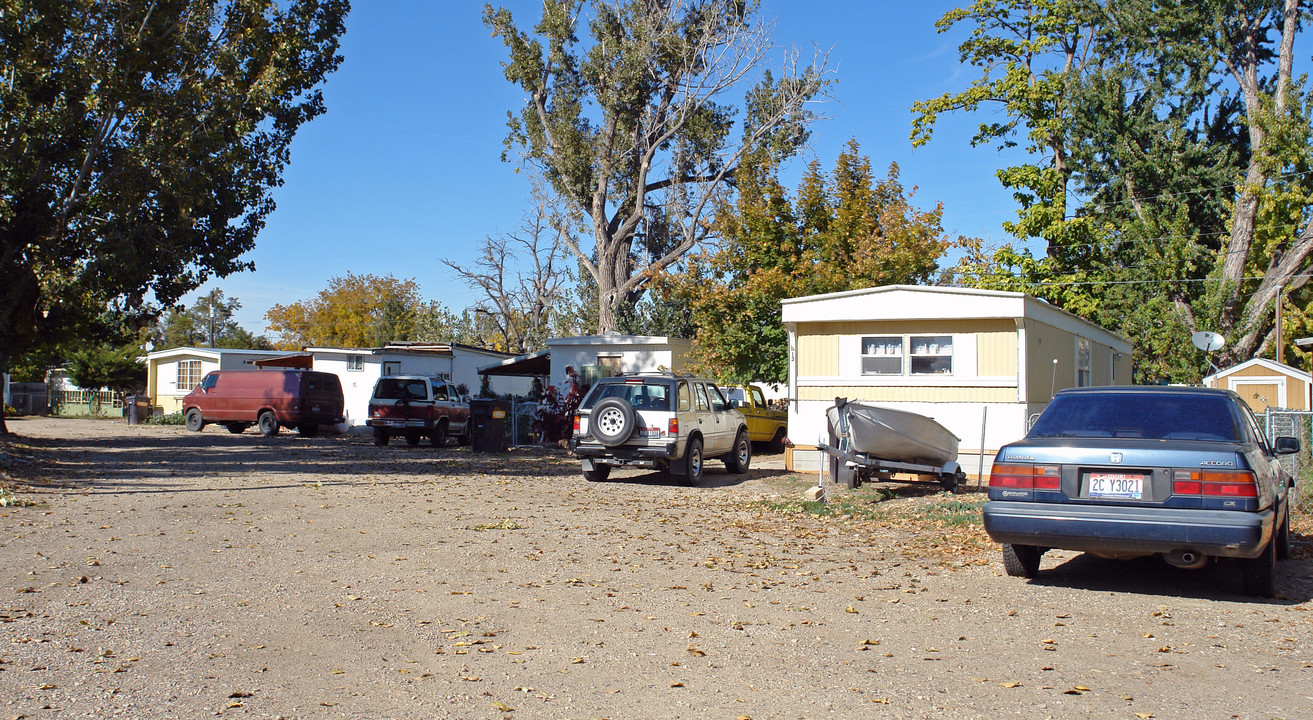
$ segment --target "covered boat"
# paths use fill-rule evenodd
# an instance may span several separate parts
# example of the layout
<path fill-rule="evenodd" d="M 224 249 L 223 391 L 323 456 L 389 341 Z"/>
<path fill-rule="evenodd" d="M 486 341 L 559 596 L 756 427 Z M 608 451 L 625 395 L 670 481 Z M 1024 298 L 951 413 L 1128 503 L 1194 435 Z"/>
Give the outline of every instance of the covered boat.
<path fill-rule="evenodd" d="M 956 460 L 959 440 L 955 435 L 931 418 L 907 411 L 836 398 L 835 405 L 826 410 L 831 431 L 842 448 L 871 457 L 897 462 L 944 466 Z M 848 442 L 842 443 L 846 435 Z"/>

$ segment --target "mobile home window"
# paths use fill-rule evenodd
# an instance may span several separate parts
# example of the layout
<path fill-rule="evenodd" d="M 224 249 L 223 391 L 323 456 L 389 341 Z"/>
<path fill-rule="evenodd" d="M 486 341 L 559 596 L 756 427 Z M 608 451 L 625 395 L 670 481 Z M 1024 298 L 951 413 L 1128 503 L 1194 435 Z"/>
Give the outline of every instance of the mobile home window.
<path fill-rule="evenodd" d="M 1078 338 L 1078 351 L 1077 374 L 1076 383 L 1078 387 L 1086 387 L 1091 385 L 1091 341 L 1087 338 Z"/>
<path fill-rule="evenodd" d="M 201 379 L 201 360 L 185 360 L 178 362 L 177 375 L 177 389 L 181 391 L 189 391 L 195 388 L 199 383 Z"/>
<path fill-rule="evenodd" d="M 903 375 L 903 338 L 895 336 L 874 336 L 862 338 L 862 375 Z"/>
<path fill-rule="evenodd" d="M 911 374 L 952 374 L 952 367 L 953 346 L 951 336 L 911 336 L 910 341 L 910 364 Z"/>
<path fill-rule="evenodd" d="M 363 355 L 348 355 L 347 360 L 347 371 L 363 371 Z"/>

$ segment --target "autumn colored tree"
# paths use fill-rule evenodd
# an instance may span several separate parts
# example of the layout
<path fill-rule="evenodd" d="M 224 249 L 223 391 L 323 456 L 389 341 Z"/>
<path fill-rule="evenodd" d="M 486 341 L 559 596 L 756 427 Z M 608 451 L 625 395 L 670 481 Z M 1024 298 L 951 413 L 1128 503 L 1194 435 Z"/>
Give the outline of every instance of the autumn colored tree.
<path fill-rule="evenodd" d="M 911 194 L 899 182 L 897 164 L 891 164 L 885 178 L 878 180 L 856 140 L 851 140 L 828 175 L 815 161 L 807 168 L 793 202 L 778 180 L 776 165 L 766 161 L 746 165 L 740 174 L 737 198 L 717 210 L 721 243 L 689 263 L 683 272 L 661 277 L 657 293 L 691 308 L 699 363 L 715 376 L 730 382 L 786 382 L 788 341 L 780 317 L 781 299 L 891 284 L 920 284 L 932 280 L 946 251 L 956 244 L 944 238 L 940 222 L 942 209 L 920 210 L 911 204 Z"/>
<path fill-rule="evenodd" d="M 808 126 L 815 118 L 808 106 L 821 95 L 828 81 L 824 57 L 801 69 L 791 60 L 780 76 L 762 71 L 774 49 L 770 39 L 772 25 L 759 16 L 759 3 L 736 0 L 544 0 L 541 21 L 528 32 L 516 26 L 509 10 L 485 6 L 484 22 L 508 49 L 505 78 L 524 91 L 527 103 L 509 116 L 508 152 L 539 172 L 591 233 L 591 248 L 565 232 L 561 236 L 597 287 L 598 331 L 618 330 L 621 310 L 641 298 L 652 275 L 676 263 L 707 237 L 712 224 L 705 220 L 717 194 L 725 190 L 748 153 L 765 152 L 778 158 L 792 155 L 808 138 Z M 756 78 L 739 109 L 726 99 L 729 93 L 746 87 Z"/>
<path fill-rule="evenodd" d="M 308 346 L 364 347 L 380 346 L 388 342 L 410 340 L 415 331 L 417 316 L 423 306 L 418 285 L 413 279 L 399 280 L 393 276 L 357 275 L 349 274 L 331 279 L 329 285 L 314 298 L 286 305 L 275 305 L 266 314 L 268 329 L 279 337 L 277 347 L 284 349 L 297 349 Z"/>

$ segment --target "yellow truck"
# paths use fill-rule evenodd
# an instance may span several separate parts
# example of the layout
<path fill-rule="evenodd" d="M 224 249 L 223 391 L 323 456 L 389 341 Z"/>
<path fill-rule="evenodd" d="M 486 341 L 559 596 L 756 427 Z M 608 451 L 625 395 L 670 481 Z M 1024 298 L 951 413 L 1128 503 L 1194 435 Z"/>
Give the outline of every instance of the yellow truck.
<path fill-rule="evenodd" d="M 736 386 L 724 385 L 722 389 L 731 403 L 740 410 L 746 419 L 750 440 L 755 443 L 768 443 L 770 452 L 783 452 L 787 428 L 787 411 L 772 409 L 766 402 L 762 389 L 756 385 L 744 385 Z"/>

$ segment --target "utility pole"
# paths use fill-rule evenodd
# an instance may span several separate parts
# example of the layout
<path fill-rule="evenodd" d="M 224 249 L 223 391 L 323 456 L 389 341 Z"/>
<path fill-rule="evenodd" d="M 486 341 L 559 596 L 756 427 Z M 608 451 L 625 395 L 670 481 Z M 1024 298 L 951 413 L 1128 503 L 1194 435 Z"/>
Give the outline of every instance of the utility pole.
<path fill-rule="evenodd" d="M 1282 315 L 1283 295 L 1279 292 L 1276 301 L 1275 324 L 1276 346 L 1276 362 L 1280 364 L 1284 364 L 1283 331 L 1282 324 Z"/>

